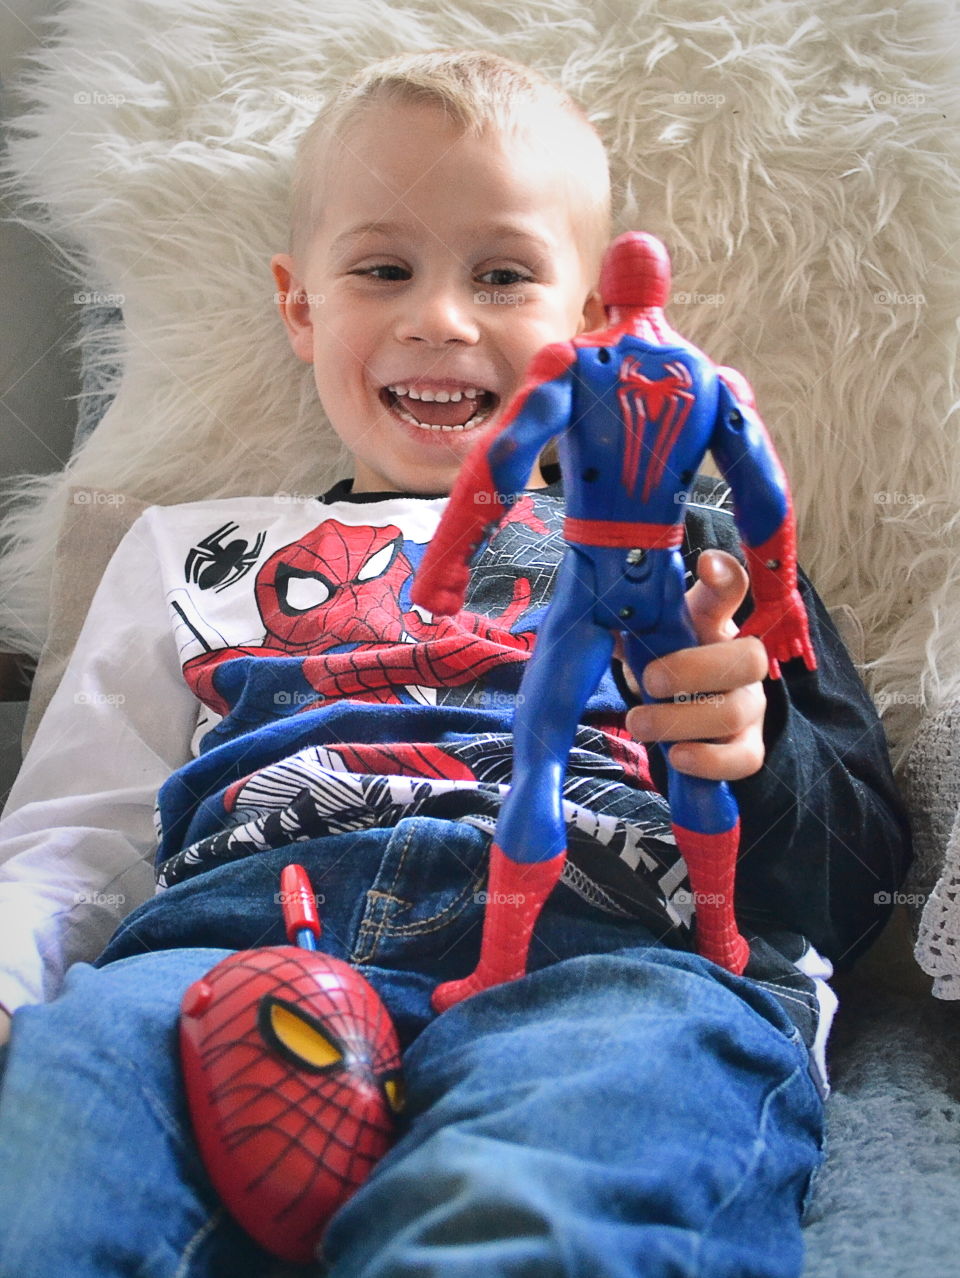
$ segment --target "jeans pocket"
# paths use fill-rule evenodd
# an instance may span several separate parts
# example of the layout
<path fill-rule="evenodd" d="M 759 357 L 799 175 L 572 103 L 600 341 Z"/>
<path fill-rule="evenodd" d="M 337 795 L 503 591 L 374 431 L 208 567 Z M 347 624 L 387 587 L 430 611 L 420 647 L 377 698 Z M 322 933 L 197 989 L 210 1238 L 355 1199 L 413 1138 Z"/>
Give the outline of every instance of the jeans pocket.
<path fill-rule="evenodd" d="M 376 877 L 362 899 L 353 932 L 350 961 L 357 964 L 409 965 L 410 961 L 436 959 L 449 953 L 460 938 L 472 932 L 482 919 L 481 889 L 488 870 L 489 834 L 469 824 L 425 817 L 412 817 L 399 821 L 385 847 Z"/>

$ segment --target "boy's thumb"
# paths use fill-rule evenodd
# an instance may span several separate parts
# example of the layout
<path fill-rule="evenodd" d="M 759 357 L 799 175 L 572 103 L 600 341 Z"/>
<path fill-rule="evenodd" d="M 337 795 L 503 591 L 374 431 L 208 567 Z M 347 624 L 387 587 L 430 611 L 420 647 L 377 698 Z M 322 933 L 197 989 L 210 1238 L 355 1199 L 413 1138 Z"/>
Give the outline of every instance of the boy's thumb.
<path fill-rule="evenodd" d="M 739 631 L 732 619 L 746 595 L 749 583 L 747 573 L 733 556 L 724 551 L 711 550 L 702 552 L 697 563 L 697 580 L 686 595 L 686 601 L 694 628 L 701 644 L 717 642 L 735 637 Z"/>

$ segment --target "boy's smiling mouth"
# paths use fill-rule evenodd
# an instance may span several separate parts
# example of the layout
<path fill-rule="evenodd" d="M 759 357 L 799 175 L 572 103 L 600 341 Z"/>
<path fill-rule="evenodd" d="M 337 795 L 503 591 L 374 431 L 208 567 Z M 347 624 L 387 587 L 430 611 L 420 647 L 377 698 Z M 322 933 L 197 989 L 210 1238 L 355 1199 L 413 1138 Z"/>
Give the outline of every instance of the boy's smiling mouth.
<path fill-rule="evenodd" d="M 425 431 L 450 433 L 471 430 L 489 418 L 495 411 L 500 401 L 494 392 L 466 384 L 435 384 L 398 382 L 384 387 L 380 393 L 381 402 L 402 420 Z"/>

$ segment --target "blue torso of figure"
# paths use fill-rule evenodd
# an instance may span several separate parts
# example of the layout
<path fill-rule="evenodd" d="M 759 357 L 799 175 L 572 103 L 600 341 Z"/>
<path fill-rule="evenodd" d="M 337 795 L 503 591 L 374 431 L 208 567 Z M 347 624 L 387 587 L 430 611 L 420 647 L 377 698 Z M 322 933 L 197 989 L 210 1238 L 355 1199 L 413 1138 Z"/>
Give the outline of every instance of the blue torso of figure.
<path fill-rule="evenodd" d="M 577 359 L 573 369 L 573 399 L 570 425 L 560 433 L 557 443 L 564 484 L 568 516 L 580 519 L 668 524 L 682 524 L 688 490 L 708 448 L 717 420 L 719 380 L 710 361 L 691 348 L 657 346 L 631 335 L 624 335 L 614 344 L 603 346 L 577 346 Z"/>

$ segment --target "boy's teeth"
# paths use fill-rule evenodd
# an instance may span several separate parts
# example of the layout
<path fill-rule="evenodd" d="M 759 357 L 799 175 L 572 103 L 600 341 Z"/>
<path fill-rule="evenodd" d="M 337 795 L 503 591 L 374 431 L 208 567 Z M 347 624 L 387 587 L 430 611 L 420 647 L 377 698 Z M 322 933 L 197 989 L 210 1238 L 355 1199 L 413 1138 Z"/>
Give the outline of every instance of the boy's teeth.
<path fill-rule="evenodd" d="M 386 387 L 393 397 L 390 406 L 394 412 L 406 422 L 428 432 L 459 432 L 471 430 L 489 417 L 495 408 L 494 398 L 474 388 L 467 388 L 462 391 L 417 391 L 399 383 Z M 422 410 L 415 407 L 418 403 L 423 405 Z"/>
<path fill-rule="evenodd" d="M 450 402 L 459 403 L 463 398 L 474 399 L 478 398 L 481 393 L 476 387 L 467 387 L 462 391 L 458 390 L 451 392 L 443 390 L 435 391 L 425 390 L 418 390 L 402 384 L 388 386 L 390 391 L 399 397 L 406 397 L 424 402 L 438 402 L 443 403 Z"/>
<path fill-rule="evenodd" d="M 477 423 L 478 414 L 474 414 L 466 423 L 445 426 L 440 424 L 430 424 L 419 421 L 399 405 L 396 408 L 397 413 L 406 421 L 425 431 L 440 432 L 457 432 L 470 428 Z"/>
<path fill-rule="evenodd" d="M 459 432 L 471 430 L 491 416 L 497 404 L 497 396 L 472 386 L 454 390 L 419 388 L 400 383 L 386 385 L 385 390 L 390 396 L 389 407 L 405 421 L 427 432 Z"/>

